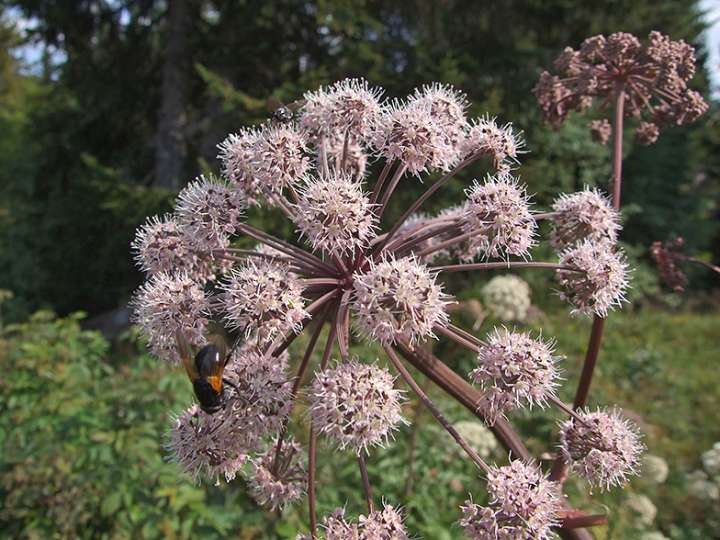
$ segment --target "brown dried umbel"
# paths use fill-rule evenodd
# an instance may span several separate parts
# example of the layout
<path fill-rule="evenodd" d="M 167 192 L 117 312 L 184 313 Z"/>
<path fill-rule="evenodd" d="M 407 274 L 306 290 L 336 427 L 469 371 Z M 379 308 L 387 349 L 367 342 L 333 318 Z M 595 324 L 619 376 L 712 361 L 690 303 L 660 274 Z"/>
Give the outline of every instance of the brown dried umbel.
<path fill-rule="evenodd" d="M 638 128 L 637 139 L 641 144 L 653 144 L 661 128 L 693 122 L 709 108 L 699 93 L 690 89 L 688 83 L 695 73 L 695 52 L 693 47 L 681 40 L 675 41 L 657 31 L 649 33 L 648 42 L 645 46 L 632 34 L 620 32 L 606 36 L 600 35 L 587 38 L 577 51 L 567 46 L 554 61 L 556 75 L 544 70 L 534 90 L 545 119 L 555 127 L 559 127 L 571 112 L 585 110 L 598 98 L 601 109 L 612 102 L 615 93 L 622 92 L 625 98 L 624 116 L 642 120 Z"/>
<path fill-rule="evenodd" d="M 694 263 L 700 265 L 717 273 L 720 273 L 720 267 L 701 260 L 696 257 L 682 253 L 685 243 L 683 237 L 677 237 L 666 242 L 656 241 L 650 246 L 650 252 L 657 266 L 660 281 L 676 292 L 683 292 L 688 283 L 688 279 L 683 270 L 679 267 L 679 263 L 684 262 Z"/>
<path fill-rule="evenodd" d="M 666 242 L 656 241 L 651 245 L 650 252 L 657 266 L 659 278 L 665 284 L 676 292 L 683 292 L 688 280 L 685 274 L 677 265 L 677 258 L 684 245 L 684 240 L 681 236 Z"/>

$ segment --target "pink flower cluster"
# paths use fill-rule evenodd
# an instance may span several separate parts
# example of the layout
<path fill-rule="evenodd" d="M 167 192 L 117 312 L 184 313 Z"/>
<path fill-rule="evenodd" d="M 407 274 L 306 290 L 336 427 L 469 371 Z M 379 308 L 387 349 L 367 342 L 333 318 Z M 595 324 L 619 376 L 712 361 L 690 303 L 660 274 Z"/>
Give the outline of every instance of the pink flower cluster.
<path fill-rule="evenodd" d="M 392 431 L 404 422 L 401 412 L 402 393 L 394 387 L 394 378 L 386 369 L 370 364 L 362 364 L 356 358 L 335 367 L 318 372 L 315 376 L 310 389 L 310 411 L 313 424 L 319 431 L 327 436 L 341 449 L 349 448 L 358 454 L 368 451 L 370 447 L 384 444 L 391 435 Z"/>
<path fill-rule="evenodd" d="M 450 322 L 448 287 L 459 288 L 464 281 L 450 282 L 449 273 L 520 267 L 554 270 L 564 298 L 576 313 L 604 315 L 622 302 L 627 285 L 627 265 L 618 244 L 618 214 L 597 189 L 561 195 L 548 213 L 533 212 L 525 185 L 512 173 L 525 147 L 520 133 L 488 116 L 468 121 L 466 96 L 447 84 L 427 84 L 402 100 L 382 100 L 382 91 L 362 79 L 347 79 L 306 94 L 296 117 L 289 110 L 261 125 L 236 132 L 219 145 L 223 180 L 200 177 L 179 193 L 174 214 L 152 218 L 140 228 L 132 245 L 138 265 L 149 275 L 132 300 L 135 320 L 153 353 L 173 364 L 182 356 L 199 404 L 193 404 L 174 419 L 167 446 L 175 461 L 193 477 L 232 480 L 242 471 L 250 495 L 263 506 L 274 511 L 305 497 L 315 525 L 317 436 L 332 443 L 320 448 L 348 449 L 357 456 L 369 511 L 353 522 L 340 509 L 321 521 L 325 540 L 407 540 L 399 510 L 387 505 L 375 511 L 364 459 L 376 447 L 387 443 L 403 422 L 403 395 L 393 374 L 381 364 L 351 357 L 355 332 L 385 352 L 398 374 L 487 476 L 490 501 L 485 507 L 469 501 L 463 508 L 462 526 L 471 538 L 548 539 L 560 516 L 560 490 L 533 462 L 515 461 L 504 467 L 491 467 L 482 460 L 404 367 L 406 361 L 435 381 L 448 367 L 431 357 L 431 339 L 446 339 L 477 354 L 477 365 L 468 378 L 482 387 L 482 393 L 456 381 L 440 381 L 447 392 L 469 392 L 481 411 L 472 410 L 500 433 L 506 433 L 505 414 L 517 408 L 552 403 L 571 414 L 554 396 L 559 377 L 553 343 L 525 332 L 500 329 L 481 340 Z M 562 453 L 575 471 L 601 485 L 614 485 L 633 471 L 640 448 L 633 430 L 613 413 L 584 413 L 562 425 Z M 656 63 L 657 55 L 680 55 L 682 47 L 658 39 L 639 53 L 628 37 L 590 40 L 578 54 L 569 54 L 563 69 L 597 70 L 596 82 L 586 82 L 585 97 L 606 95 L 611 87 L 602 69 L 604 55 L 620 66 Z M 464 200 L 430 215 L 419 207 L 459 172 L 488 157 L 495 172 L 467 186 Z M 428 172 L 439 178 L 387 228 L 381 226 L 394 191 Z M 287 217 L 297 235 L 282 240 L 243 221 L 245 212 L 264 206 Z M 572 94 L 586 75 L 580 70 L 569 80 L 546 81 L 542 95 L 551 116 L 560 118 L 584 100 L 551 103 L 549 89 L 559 85 Z M 531 262 L 531 252 L 538 240 L 538 221 L 550 220 L 550 244 L 560 252 L 559 262 Z M 688 97 L 691 92 L 670 79 L 688 80 L 687 56 L 671 71 L 669 64 L 658 87 Z M 222 324 L 233 346 L 209 362 L 200 352 Z M 307 461 L 301 459 L 293 423 L 297 418 L 312 425 Z M 301 361 L 289 361 L 306 330 L 313 332 Z M 674 113 L 683 122 L 694 114 L 688 107 Z M 596 124 L 599 138 L 607 138 L 607 123 Z M 306 415 L 291 415 L 297 403 L 307 407 Z M 627 85 L 631 111 L 638 91 Z M 337 345 L 341 361 L 328 366 Z M 319 340 L 326 340 L 321 356 L 315 349 Z M 287 372 L 290 364 L 298 367 L 294 377 Z M 640 126 L 648 138 L 653 126 Z"/>
<path fill-rule="evenodd" d="M 504 467 L 494 467 L 488 474 L 488 490 L 490 497 L 490 506 L 480 506 L 469 500 L 461 507 L 463 518 L 460 523 L 468 537 L 476 540 L 525 539 L 545 540 L 555 537 L 551 528 L 557 524 L 557 518 L 562 505 L 558 486 L 546 478 L 538 466 L 529 464 L 517 460 Z"/>
<path fill-rule="evenodd" d="M 485 390 L 478 406 L 490 424 L 494 424 L 496 420 L 507 412 L 526 404 L 531 407 L 536 404 L 544 407 L 548 396 L 553 395 L 557 385 L 558 373 L 556 365 L 558 358 L 553 355 L 553 343 L 532 338 L 529 333 L 511 332 L 502 327 L 491 334 L 480 348 L 478 355 L 478 367 L 470 373 L 470 378 Z"/>

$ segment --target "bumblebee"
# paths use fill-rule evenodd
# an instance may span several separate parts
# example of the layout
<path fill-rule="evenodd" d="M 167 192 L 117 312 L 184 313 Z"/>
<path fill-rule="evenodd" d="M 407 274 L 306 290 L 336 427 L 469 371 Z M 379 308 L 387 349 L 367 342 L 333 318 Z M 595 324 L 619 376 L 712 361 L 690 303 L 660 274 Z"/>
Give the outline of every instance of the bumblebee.
<path fill-rule="evenodd" d="M 192 383 L 194 392 L 201 409 L 208 414 L 213 414 L 224 408 L 227 400 L 225 385 L 234 386 L 231 382 L 223 377 L 223 372 L 232 352 L 228 350 L 225 340 L 219 336 L 213 336 L 208 344 L 204 345 L 194 356 L 191 347 L 183 333 L 177 331 L 176 336 L 177 350 L 182 360 L 188 376 Z"/>

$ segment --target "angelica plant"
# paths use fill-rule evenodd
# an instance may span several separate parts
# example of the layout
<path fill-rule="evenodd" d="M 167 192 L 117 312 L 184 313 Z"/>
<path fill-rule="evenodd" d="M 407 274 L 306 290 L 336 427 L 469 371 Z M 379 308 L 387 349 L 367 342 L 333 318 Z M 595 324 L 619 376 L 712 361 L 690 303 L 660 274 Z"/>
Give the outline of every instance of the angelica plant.
<path fill-rule="evenodd" d="M 174 459 L 193 477 L 229 481 L 245 475 L 250 495 L 260 504 L 273 510 L 306 499 L 310 532 L 297 538 L 397 540 L 414 536 L 404 527 L 400 501 L 387 501 L 371 486 L 365 465 L 377 445 L 390 444 L 405 420 L 401 404 L 413 394 L 479 470 L 490 497 L 487 507 L 468 501 L 458 512 L 459 524 L 470 538 L 589 538 L 583 528 L 606 520 L 570 507 L 562 494 L 562 483 L 541 469 L 507 419 L 520 408 L 556 406 L 568 418 L 561 428 L 562 453 L 575 471 L 602 487 L 618 484 L 635 471 L 642 450 L 638 430 L 618 411 L 574 411 L 557 397 L 561 357 L 550 338 L 503 328 L 481 338 L 452 323 L 447 309 L 455 302 L 445 286 L 452 273 L 524 268 L 550 273 L 573 314 L 603 316 L 622 305 L 629 272 L 618 241 L 619 213 L 598 190 L 563 195 L 549 211 L 537 212 L 517 172 L 525 144 L 519 131 L 488 116 L 473 120 L 466 118 L 467 100 L 459 90 L 438 83 L 419 88 L 404 100 L 382 98 L 384 92 L 361 79 L 347 79 L 306 94 L 297 117 L 242 129 L 219 144 L 223 179 L 198 179 L 180 193 L 175 214 L 151 219 L 139 231 L 132 248 L 148 279 L 134 297 L 135 319 L 154 354 L 172 365 L 187 357 L 187 347 L 202 348 L 213 324 L 224 324 L 234 340 L 224 370 L 207 378 L 222 406 L 209 412 L 193 404 L 173 422 L 167 446 Z M 341 508 L 322 518 L 315 507 L 323 493 L 316 477 L 318 441 L 357 461 L 368 514 L 349 521 Z M 416 369 L 485 423 L 511 458 L 508 466 L 489 465 L 417 382 L 409 367 Z M 434 215 L 421 212 L 423 205 L 457 175 L 484 160 L 494 171 L 466 186 L 465 200 Z M 256 205 L 276 208 L 296 227 L 296 241 L 284 241 L 243 221 Z M 457 374 L 431 351 L 435 340 L 450 340 L 475 354 L 477 364 L 470 374 Z M 393 223 L 383 218 L 396 190 L 422 180 L 427 188 Z M 551 222 L 550 244 L 559 250 L 555 261 L 531 261 L 541 219 Z M 350 356 L 350 341 L 374 342 L 386 354 L 387 368 L 372 355 Z M 291 343 L 307 331 L 308 346 L 296 364 L 287 360 Z M 291 436 L 304 425 L 308 432 L 306 450 Z M 291 413 L 301 401 L 307 410 L 295 427 Z M 259 243 L 255 250 L 235 247 L 240 236 Z M 198 362 L 187 370 L 204 371 Z M 483 489 L 471 478 L 471 490 Z"/>

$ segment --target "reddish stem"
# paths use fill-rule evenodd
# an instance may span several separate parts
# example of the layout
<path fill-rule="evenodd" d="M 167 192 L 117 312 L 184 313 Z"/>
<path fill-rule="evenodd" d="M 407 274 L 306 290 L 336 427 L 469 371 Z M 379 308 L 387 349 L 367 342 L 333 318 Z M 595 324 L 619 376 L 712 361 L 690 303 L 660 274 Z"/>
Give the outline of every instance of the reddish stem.
<path fill-rule="evenodd" d="M 521 261 L 511 262 L 472 263 L 449 265 L 430 267 L 430 270 L 436 272 L 453 272 L 477 270 L 501 269 L 520 268 L 537 268 L 583 272 L 575 267 L 562 265 L 554 263 L 544 262 L 519 262 Z"/>
<path fill-rule="evenodd" d="M 615 99 L 613 129 L 613 206 L 617 211 L 621 208 L 622 162 L 623 134 L 623 117 L 625 93 L 622 83 L 618 83 L 615 88 L 614 99 Z M 590 388 L 602 341 L 605 323 L 603 318 L 595 316 L 585 359 L 574 401 L 574 409 L 583 408 L 587 403 Z"/>
<path fill-rule="evenodd" d="M 408 385 L 419 398 L 445 430 L 450 434 L 457 443 L 468 455 L 476 465 L 486 473 L 490 471 L 489 467 L 477 453 L 457 431 L 444 416 L 425 392 L 417 383 L 403 364 L 395 350 L 389 345 L 384 347 L 386 353 L 397 370 Z"/>
<path fill-rule="evenodd" d="M 364 491 L 369 514 L 373 512 L 373 504 L 372 489 L 370 484 L 366 466 L 364 457 L 362 453 L 358 455 L 358 462 Z"/>
<path fill-rule="evenodd" d="M 378 252 L 382 250 L 394 236 L 408 218 L 413 214 L 436 192 L 459 172 L 473 162 L 480 158 L 483 153 L 477 153 L 467 158 L 451 171 L 445 175 L 432 185 L 406 210 L 394 225 L 383 242 L 376 251 Z"/>

